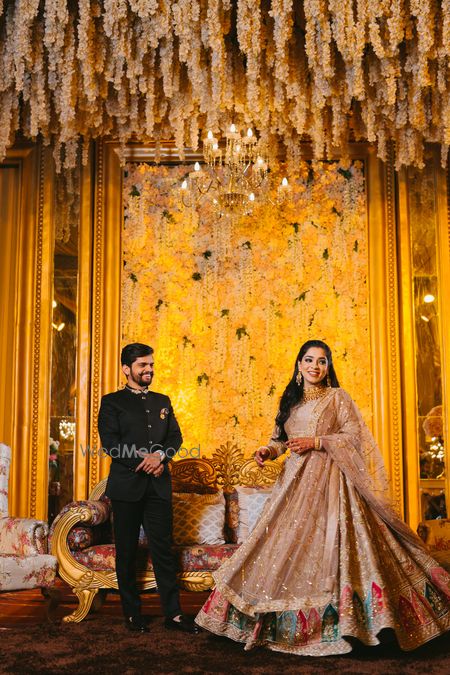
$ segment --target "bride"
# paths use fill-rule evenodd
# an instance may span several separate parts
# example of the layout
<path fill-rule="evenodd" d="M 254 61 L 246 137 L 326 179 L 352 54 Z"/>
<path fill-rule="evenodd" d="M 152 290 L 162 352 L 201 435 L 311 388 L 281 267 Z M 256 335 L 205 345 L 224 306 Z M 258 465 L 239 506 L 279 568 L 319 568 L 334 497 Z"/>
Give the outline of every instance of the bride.
<path fill-rule="evenodd" d="M 310 340 L 302 346 L 296 360 L 294 373 L 281 399 L 272 441 L 256 452 L 255 458 L 259 466 L 290 449 L 290 454 L 260 519 L 252 533 L 232 557 L 214 574 L 215 588 L 195 619 L 198 624 L 210 631 L 244 643 L 246 649 L 258 646 L 289 653 L 318 656 L 351 652 L 351 638 L 356 638 L 367 645 L 379 645 L 378 634 L 384 628 L 392 628 L 402 649 L 411 650 L 450 629 L 450 576 L 427 552 L 421 540 L 399 518 L 390 504 L 388 484 L 380 452 L 351 397 L 339 387 L 329 347 L 322 341 Z"/>

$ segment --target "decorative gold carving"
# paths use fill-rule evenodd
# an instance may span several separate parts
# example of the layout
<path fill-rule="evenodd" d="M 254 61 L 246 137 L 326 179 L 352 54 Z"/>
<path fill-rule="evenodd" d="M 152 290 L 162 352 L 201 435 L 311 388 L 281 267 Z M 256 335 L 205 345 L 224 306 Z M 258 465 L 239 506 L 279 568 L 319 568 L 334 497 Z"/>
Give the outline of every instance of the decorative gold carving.
<path fill-rule="evenodd" d="M 102 244 L 104 228 L 104 211 L 103 207 L 104 199 L 104 144 L 101 140 L 97 146 L 96 159 L 97 161 L 95 207 L 94 237 L 93 241 L 94 249 L 93 300 L 92 351 L 92 386 L 91 409 L 91 426 L 90 439 L 92 447 L 96 447 L 96 441 L 98 436 L 97 429 L 98 414 L 100 402 L 101 362 L 101 347 L 103 335 L 102 326 L 102 295 L 104 290 L 102 272 Z M 89 477 L 89 483 L 91 489 L 98 483 L 98 465 L 99 459 L 96 453 L 90 456 Z"/>
<path fill-rule="evenodd" d="M 283 461 L 279 460 L 265 462 L 263 467 L 259 467 L 259 466 L 254 459 L 249 459 L 240 466 L 238 485 L 254 487 L 252 486 L 267 487 L 273 484 L 277 479 L 283 467 Z"/>
<path fill-rule="evenodd" d="M 92 286 L 93 264 L 93 233 L 92 220 L 94 193 L 92 189 L 94 158 L 93 146 L 91 143 L 87 164 L 81 167 L 80 221 L 79 226 L 78 255 L 77 328 L 77 342 L 76 385 L 77 389 L 76 404 L 76 432 L 74 460 L 74 499 L 85 499 L 88 493 L 89 461 L 89 452 L 81 453 L 81 448 L 85 449 L 91 447 L 92 441 L 90 412 L 91 392 L 90 388 L 92 360 L 91 350 L 92 336 Z"/>
<path fill-rule="evenodd" d="M 186 459 L 170 463 L 172 478 L 173 490 L 177 492 L 177 483 L 184 484 L 189 484 L 190 487 L 205 487 L 217 488 L 217 480 L 216 471 L 211 461 L 204 459 Z"/>
<path fill-rule="evenodd" d="M 30 489 L 30 517 L 36 517 L 37 466 L 38 462 L 39 413 L 40 405 L 40 386 L 41 348 L 40 344 L 41 338 L 41 304 L 43 244 L 44 210 L 44 153 L 40 151 L 38 194 L 38 207 L 36 229 L 36 240 L 35 287 L 34 315 L 33 354 L 33 370 L 32 403 L 31 464 Z"/>
<path fill-rule="evenodd" d="M 211 461 L 217 472 L 217 483 L 222 486 L 225 492 L 231 492 L 234 485 L 238 484 L 240 468 L 244 460 L 244 453 L 239 449 L 237 445 L 227 442 L 216 449 L 212 456 Z"/>
<path fill-rule="evenodd" d="M 86 589 L 80 590 L 77 588 L 72 588 L 79 601 L 79 604 L 76 610 L 71 614 L 63 617 L 63 622 L 68 623 L 76 623 L 82 621 L 87 615 L 91 607 L 93 601 L 98 592 L 98 588 Z"/>
<path fill-rule="evenodd" d="M 106 477 L 98 483 L 91 492 L 89 496 L 89 501 L 94 501 L 98 500 L 104 495 L 106 487 L 107 481 Z"/>
<path fill-rule="evenodd" d="M 211 572 L 204 571 L 202 572 L 189 572 L 178 575 L 178 579 L 180 586 L 186 590 L 195 592 L 206 591 L 212 588 L 214 584 L 214 582 Z"/>
<path fill-rule="evenodd" d="M 390 395 L 391 403 L 390 407 L 392 436 L 392 478 L 394 503 L 398 512 L 403 514 L 403 485 L 401 433 L 401 410 L 399 394 L 400 390 L 398 359 L 399 340 L 398 325 L 398 310 L 397 295 L 398 291 L 397 278 L 397 262 L 394 189 L 394 167 L 395 157 L 394 146 L 390 142 L 386 172 L 387 256 L 388 292 L 388 314 L 389 348 L 387 356 L 389 360 L 389 370 L 391 378 L 390 385 Z"/>

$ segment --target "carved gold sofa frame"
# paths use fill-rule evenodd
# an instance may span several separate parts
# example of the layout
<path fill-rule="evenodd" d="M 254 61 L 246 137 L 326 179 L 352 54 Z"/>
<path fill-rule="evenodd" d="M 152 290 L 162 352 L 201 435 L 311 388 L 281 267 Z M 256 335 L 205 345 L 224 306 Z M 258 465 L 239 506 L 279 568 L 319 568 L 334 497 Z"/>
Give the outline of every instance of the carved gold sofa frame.
<path fill-rule="evenodd" d="M 92 526 L 99 524 L 94 506 L 103 495 L 106 485 L 106 478 L 94 488 L 87 501 L 79 503 L 75 502 L 59 517 L 54 529 L 51 543 L 52 553 L 57 557 L 59 565 L 59 574 L 71 587 L 79 602 L 78 606 L 72 614 L 64 617 L 64 622 L 81 622 L 91 609 L 99 609 L 102 603 L 103 594 L 98 591 L 118 588 L 115 571 L 103 571 L 91 569 L 77 561 L 72 554 L 68 542 L 68 535 L 73 528 L 81 525 Z M 245 459 L 242 450 L 228 443 L 216 450 L 211 459 L 184 459 L 170 463 L 174 491 L 183 491 L 183 487 L 189 486 L 190 491 L 203 488 L 222 489 L 226 493 L 232 493 L 236 485 L 267 487 L 274 483 L 281 470 L 282 461 L 267 462 L 261 469 L 253 459 Z M 211 571 L 180 571 L 178 576 L 180 588 L 191 591 L 203 591 L 211 589 L 214 583 Z M 140 590 L 147 590 L 157 587 L 153 571 L 138 571 L 137 579 Z"/>

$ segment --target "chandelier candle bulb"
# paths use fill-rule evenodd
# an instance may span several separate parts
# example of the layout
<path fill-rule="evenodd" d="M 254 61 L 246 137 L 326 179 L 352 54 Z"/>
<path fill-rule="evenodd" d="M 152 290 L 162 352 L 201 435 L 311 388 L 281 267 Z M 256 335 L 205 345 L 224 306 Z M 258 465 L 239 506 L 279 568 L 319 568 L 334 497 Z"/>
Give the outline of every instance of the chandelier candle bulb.
<path fill-rule="evenodd" d="M 220 148 L 219 139 L 214 136 L 212 130 L 208 130 L 203 141 L 203 154 L 205 163 L 202 167 L 197 161 L 181 190 L 181 200 L 186 208 L 196 208 L 205 201 L 208 194 L 211 203 L 220 216 L 226 215 L 235 216 L 249 213 L 251 205 L 267 193 L 269 185 L 267 180 L 268 166 L 261 145 L 252 128 L 241 131 L 232 123 L 225 133 L 225 147 Z"/>
<path fill-rule="evenodd" d="M 247 145 L 254 145 L 257 141 L 256 137 L 255 137 L 251 128 L 248 128 L 246 136 L 243 137 L 242 142 Z"/>

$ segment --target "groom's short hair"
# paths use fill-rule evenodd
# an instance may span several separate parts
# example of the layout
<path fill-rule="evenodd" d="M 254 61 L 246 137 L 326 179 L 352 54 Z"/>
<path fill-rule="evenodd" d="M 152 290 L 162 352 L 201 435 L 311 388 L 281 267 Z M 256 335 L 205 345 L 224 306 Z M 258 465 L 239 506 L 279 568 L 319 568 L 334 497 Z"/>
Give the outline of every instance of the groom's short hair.
<path fill-rule="evenodd" d="M 132 343 L 127 345 L 122 349 L 121 356 L 121 364 L 126 365 L 130 367 L 135 360 L 140 357 L 149 355 L 154 352 L 153 348 L 148 345 L 141 343 Z"/>

